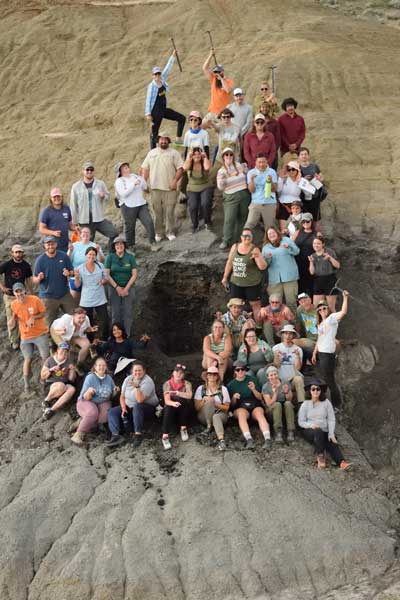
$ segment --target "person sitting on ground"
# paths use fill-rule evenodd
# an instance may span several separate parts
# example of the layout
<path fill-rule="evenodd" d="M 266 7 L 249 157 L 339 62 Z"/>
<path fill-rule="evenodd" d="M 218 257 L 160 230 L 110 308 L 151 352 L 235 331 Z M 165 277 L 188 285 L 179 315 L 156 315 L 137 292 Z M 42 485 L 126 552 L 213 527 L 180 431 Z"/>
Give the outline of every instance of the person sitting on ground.
<path fill-rule="evenodd" d="M 304 211 L 301 215 L 301 229 L 293 238 L 299 250 L 299 254 L 295 257 L 299 272 L 299 284 L 298 289 L 299 293 L 304 292 L 312 296 L 314 284 L 314 278 L 310 272 L 310 264 L 309 257 L 314 253 L 314 249 L 313 245 L 314 241 L 320 234 L 315 231 L 312 214 Z"/>
<path fill-rule="evenodd" d="M 245 102 L 244 91 L 240 88 L 235 88 L 233 92 L 234 98 L 235 101 L 226 107 L 234 114 L 233 123 L 240 127 L 242 140 L 245 135 L 250 129 L 252 124 L 252 107 Z"/>
<path fill-rule="evenodd" d="M 87 336 L 88 333 L 94 333 L 98 331 L 98 326 L 92 326 L 84 308 L 79 307 L 74 309 L 72 315 L 68 314 L 64 314 L 52 323 L 50 329 L 50 335 L 57 347 L 62 343 L 66 343 L 71 347 L 76 345 L 79 349 L 77 360 L 77 368 L 79 371 L 86 359 L 89 352 L 90 342 Z"/>
<path fill-rule="evenodd" d="M 261 104 L 266 104 L 273 119 L 278 113 L 279 115 L 280 109 L 277 100 L 269 85 L 268 81 L 265 80 L 260 83 L 260 94 L 257 95 L 254 100 L 253 107 L 254 112 L 257 113 Z"/>
<path fill-rule="evenodd" d="M 310 162 L 310 156 L 308 148 L 302 146 L 299 150 L 298 160 L 300 167 L 302 176 L 310 182 L 315 179 L 323 183 L 323 176 L 318 165 L 318 164 Z M 317 230 L 321 230 L 319 224 L 321 218 L 320 206 L 321 202 L 321 196 L 318 189 L 314 194 L 304 191 L 302 193 L 306 210 L 311 213 Z"/>
<path fill-rule="evenodd" d="M 214 49 L 211 49 L 207 58 L 202 67 L 203 75 L 209 80 L 211 88 L 211 94 L 210 103 L 208 107 L 208 113 L 205 118 L 207 119 L 211 116 L 216 117 L 231 101 L 231 95 L 234 88 L 233 80 L 225 77 L 224 67 L 221 65 L 216 65 L 211 71 L 210 67 L 210 63 L 215 53 Z"/>
<path fill-rule="evenodd" d="M 298 421 L 302 434 L 307 441 L 313 445 L 317 456 L 317 468 L 326 468 L 326 452 L 330 455 L 338 467 L 342 470 L 347 471 L 352 467 L 352 464 L 345 460 L 342 452 L 338 444 L 335 433 L 335 426 L 336 422 L 335 415 L 331 402 L 325 396 L 327 386 L 317 379 L 313 379 L 308 385 L 311 393 L 311 399 L 304 401 L 300 408 L 298 415 Z"/>
<path fill-rule="evenodd" d="M 112 222 L 104 218 L 105 204 L 108 201 L 110 194 L 104 182 L 94 177 L 95 168 L 92 161 L 86 161 L 83 165 L 83 178 L 74 184 L 71 189 L 70 205 L 72 216 L 72 220 L 74 224 L 79 224 L 80 228 L 84 226 L 89 226 L 91 233 L 91 239 L 94 240 L 97 231 L 109 239 L 109 249 L 113 240 L 117 235 L 117 231 Z"/>
<path fill-rule="evenodd" d="M 294 343 L 294 339 L 298 337 L 295 327 L 291 324 L 287 324 L 281 329 L 280 333 L 283 341 L 272 348 L 274 355 L 274 366 L 278 369 L 280 378 L 292 384 L 296 392 L 296 398 L 298 403 L 303 402 L 305 398 L 304 389 L 304 379 L 301 372 L 303 356 L 302 349 Z"/>
<path fill-rule="evenodd" d="M 75 392 L 75 388 L 73 384 L 76 378 L 76 374 L 75 365 L 70 361 L 69 354 L 69 345 L 63 341 L 57 346 L 57 351 L 44 362 L 41 372 L 40 377 L 44 384 L 45 398 L 42 403 L 43 413 L 43 419 L 49 420 L 59 410 L 71 400 Z"/>
<path fill-rule="evenodd" d="M 0 290 L 3 294 L 3 299 L 7 321 L 8 337 L 11 346 L 13 350 L 19 349 L 19 330 L 17 324 L 12 319 L 11 303 L 16 299 L 12 290 L 14 283 L 22 283 L 28 292 L 32 294 L 32 270 L 30 264 L 24 260 L 24 256 L 25 252 L 23 247 L 19 244 L 14 244 L 11 249 L 11 258 L 0 265 L 0 275 L 4 275 L 3 283 L 0 282 Z M 11 322 L 15 325 L 11 329 Z"/>
<path fill-rule="evenodd" d="M 122 236 L 118 236 L 114 241 L 112 247 L 112 252 L 106 257 L 105 264 L 105 269 L 106 277 L 112 289 L 109 292 L 109 299 L 111 307 L 112 322 L 122 322 L 127 333 L 130 335 L 133 318 L 133 310 L 132 306 L 135 299 L 135 283 L 137 279 L 137 264 L 134 254 L 127 252 L 126 245 L 126 239 Z"/>
<path fill-rule="evenodd" d="M 313 245 L 314 253 L 309 256 L 309 272 L 314 277 L 313 286 L 313 303 L 316 305 L 326 298 L 326 300 L 331 312 L 335 312 L 337 292 L 336 287 L 337 278 L 336 271 L 340 268 L 341 264 L 337 257 L 333 249 L 326 247 L 325 239 L 320 236 L 313 239 Z"/>
<path fill-rule="evenodd" d="M 304 119 L 296 111 L 298 104 L 294 98 L 287 98 L 283 100 L 281 107 L 284 112 L 278 119 L 280 125 L 281 141 L 281 156 L 288 152 L 296 151 L 298 152 L 304 140 L 306 131 Z"/>
<path fill-rule="evenodd" d="M 269 304 L 266 306 L 261 308 L 259 315 L 259 320 L 262 324 L 263 334 L 268 343 L 272 348 L 280 338 L 280 331 L 285 324 L 294 323 L 295 317 L 289 307 L 282 303 L 282 296 L 279 294 L 271 294 L 269 297 Z"/>
<path fill-rule="evenodd" d="M 232 351 L 232 343 L 230 335 L 225 332 L 224 324 L 220 321 L 215 320 L 212 325 L 211 329 L 211 333 L 205 336 L 203 342 L 203 356 L 202 365 L 203 369 L 207 369 L 210 366 L 216 366 L 219 371 L 222 382 L 228 366 Z"/>
<path fill-rule="evenodd" d="M 276 146 L 273 134 L 268 131 L 266 127 L 266 119 L 262 113 L 258 113 L 254 118 L 254 124 L 252 130 L 248 132 L 244 138 L 243 151 L 245 161 L 250 169 L 254 169 L 256 165 L 256 159 L 259 154 L 263 154 L 266 156 L 268 164 L 271 165 L 274 163 L 276 156 Z"/>
<path fill-rule="evenodd" d="M 254 448 L 254 442 L 249 429 L 248 421 L 250 417 L 258 423 L 261 432 L 264 438 L 264 448 L 268 451 L 271 447 L 270 429 L 264 414 L 262 402 L 262 397 L 260 385 L 255 377 L 246 373 L 246 365 L 240 361 L 235 361 L 234 365 L 234 379 L 230 381 L 227 387 L 230 395 L 235 417 L 238 421 L 240 429 L 244 437 L 246 449 Z"/>
<path fill-rule="evenodd" d="M 84 445 L 86 434 L 90 432 L 97 426 L 107 422 L 107 414 L 111 406 L 111 399 L 118 394 L 119 390 L 110 375 L 107 374 L 107 366 L 106 361 L 100 357 L 95 360 L 90 373 L 88 373 L 85 379 L 77 401 L 76 409 L 81 419 L 77 430 L 71 438 L 71 442 L 77 445 Z"/>
<path fill-rule="evenodd" d="M 192 397 L 193 395 L 191 383 L 185 379 L 186 366 L 182 364 L 177 364 L 174 368 L 171 378 L 163 384 L 164 408 L 163 412 L 162 435 L 162 443 L 165 450 L 171 449 L 171 443 L 169 439 L 169 435 L 175 423 L 178 422 L 182 441 L 186 442 L 189 438 L 187 426 L 192 408 Z"/>
<path fill-rule="evenodd" d="M 99 339 L 95 339 L 93 343 L 93 351 L 104 357 L 106 359 L 108 368 L 110 372 L 114 372 L 121 357 L 129 359 L 134 359 L 134 354 L 135 350 L 142 350 L 146 349 L 150 337 L 145 334 L 141 336 L 139 341 L 129 338 L 123 324 L 119 322 L 113 322 L 111 329 L 111 335 L 108 340 L 102 341 Z"/>
<path fill-rule="evenodd" d="M 176 55 L 176 51 L 174 50 L 163 70 L 157 66 L 153 67 L 152 72 L 152 80 L 147 88 L 145 107 L 145 118 L 151 126 L 151 149 L 156 147 L 160 127 L 163 119 L 171 120 L 177 122 L 177 126 L 176 143 L 182 145 L 182 138 L 185 122 L 185 116 L 167 107 L 167 94 L 169 87 L 166 81 L 174 62 Z"/>
<path fill-rule="evenodd" d="M 306 292 L 301 292 L 298 296 L 298 301 L 299 305 L 296 312 L 296 328 L 300 336 L 300 338 L 296 340 L 296 345 L 300 346 L 303 350 L 304 358 L 311 359 L 318 335 L 317 320 L 317 311 L 315 306 L 313 305 L 311 297 Z"/>
<path fill-rule="evenodd" d="M 291 213 L 287 219 L 285 227 L 283 231 L 284 234 L 289 236 L 295 242 L 298 235 L 301 230 L 302 211 L 303 205 L 301 200 L 294 200 L 291 205 Z"/>
<path fill-rule="evenodd" d="M 330 391 L 331 401 L 335 408 L 339 408 L 341 404 L 341 394 L 336 382 L 335 376 L 336 360 L 336 337 L 339 323 L 346 315 L 348 311 L 348 304 L 349 292 L 345 290 L 342 292 L 343 300 L 341 311 L 331 313 L 327 301 L 322 301 L 316 306 L 317 314 L 318 337 L 314 349 L 312 359 L 312 363 L 317 365 L 317 369 L 319 374 L 328 386 Z"/>
<path fill-rule="evenodd" d="M 194 397 L 194 403 L 198 419 L 206 428 L 201 435 L 209 435 L 214 427 L 218 441 L 218 448 L 221 452 L 226 449 L 224 427 L 229 419 L 228 414 L 230 406 L 230 399 L 228 389 L 222 383 L 217 367 L 209 366 L 205 374 L 205 383 L 197 388 Z"/>
<path fill-rule="evenodd" d="M 295 427 L 295 421 L 294 398 L 290 382 L 280 379 L 278 369 L 271 365 L 266 371 L 268 381 L 263 385 L 262 390 L 263 397 L 266 407 L 266 411 L 267 415 L 271 415 L 273 420 L 274 436 L 275 441 L 279 443 L 283 443 L 282 430 L 282 416 L 285 415 L 286 426 L 287 430 L 287 440 L 289 443 L 294 441 Z"/>
<path fill-rule="evenodd" d="M 57 317 L 60 310 L 64 313 L 71 313 L 76 306 L 75 300 L 71 296 L 68 283 L 70 278 L 74 275 L 72 264 L 66 253 L 57 250 L 57 239 L 52 236 L 46 236 L 42 241 L 44 248 L 44 253 L 38 256 L 35 262 L 32 281 L 39 287 L 39 296 L 46 308 L 46 321 L 48 328 Z"/>
<path fill-rule="evenodd" d="M 41 299 L 33 295 L 27 294 L 25 286 L 22 283 L 18 282 L 14 284 L 12 289 L 15 299 L 11 304 L 11 312 L 10 327 L 14 327 L 17 320 L 21 341 L 20 346 L 21 352 L 24 358 L 23 369 L 24 392 L 28 392 L 30 389 L 29 383 L 30 369 L 35 346 L 39 352 L 42 361 L 45 361 L 49 355 L 49 346 L 48 329 L 45 320 L 46 309 L 44 304 Z"/>
<path fill-rule="evenodd" d="M 270 167 L 266 154 L 260 153 L 256 155 L 255 168 L 248 171 L 247 176 L 248 189 L 251 194 L 251 202 L 248 208 L 248 215 L 245 227 L 252 229 L 259 223 L 260 218 L 264 226 L 265 231 L 268 227 L 276 225 L 276 211 L 277 203 L 276 199 L 277 183 L 277 173 Z"/>
<path fill-rule="evenodd" d="M 103 264 L 105 257 L 100 245 L 90 240 L 90 229 L 87 225 L 80 228 L 78 241 L 70 242 L 69 245 L 67 254 L 70 258 L 74 270 L 86 262 L 86 250 L 90 247 L 96 248 L 97 252 L 97 260 Z M 69 282 L 70 286 L 70 292 L 73 298 L 79 303 L 81 290 L 75 290 L 74 277 L 72 277 Z"/>
<path fill-rule="evenodd" d="M 231 297 L 240 298 L 249 302 L 256 322 L 258 321 L 259 312 L 261 308 L 261 299 L 263 272 L 267 268 L 267 264 L 258 247 L 253 244 L 253 235 L 250 229 L 244 228 L 241 234 L 239 243 L 232 246 L 225 267 L 223 277 L 221 282 L 224 288 L 229 292 Z"/>
<path fill-rule="evenodd" d="M 138 448 L 142 444 L 145 419 L 154 417 L 156 408 L 159 403 L 155 390 L 154 382 L 150 376 L 146 374 L 146 369 L 144 364 L 139 361 L 135 361 L 132 367 L 131 373 L 123 382 L 120 399 L 120 405 L 110 409 L 108 413 L 108 425 L 111 432 L 111 437 L 107 444 L 108 448 L 120 445 L 124 440 L 120 434 L 122 425 L 132 433 L 131 441 L 134 448 Z"/>
<path fill-rule="evenodd" d="M 69 231 L 75 231 L 78 227 L 72 223 L 72 216 L 70 207 L 63 202 L 63 197 L 61 191 L 58 187 L 53 187 L 50 193 L 50 203 L 42 212 L 39 218 L 39 233 L 43 236 L 53 236 L 57 238 L 58 250 L 67 252 L 69 244 Z"/>
<path fill-rule="evenodd" d="M 209 135 L 207 131 L 201 127 L 202 121 L 202 117 L 199 111 L 193 110 L 189 115 L 188 119 L 190 126 L 189 130 L 185 134 L 183 143 L 185 148 L 184 158 L 186 159 L 188 151 L 192 148 L 199 148 L 204 152 L 209 160 L 210 154 L 210 148 Z"/>
<path fill-rule="evenodd" d="M 275 227 L 269 227 L 266 232 L 263 242 L 262 254 L 268 265 L 268 284 L 267 291 L 269 296 L 279 293 L 294 314 L 297 306 L 298 280 L 299 274 L 295 256 L 299 253 L 299 249 L 291 239 L 282 235 Z"/>
<path fill-rule="evenodd" d="M 242 329 L 248 317 L 241 311 L 245 303 L 241 298 L 231 298 L 227 304 L 228 311 L 224 314 L 220 314 L 220 320 L 224 323 L 226 332 L 230 334 L 232 341 L 233 352 L 236 354 L 242 342 Z"/>
<path fill-rule="evenodd" d="M 248 328 L 244 335 L 244 340 L 238 351 L 237 360 L 246 365 L 247 373 L 256 377 L 261 387 L 265 382 L 265 368 L 274 361 L 274 355 L 271 348 L 266 341 L 257 338 L 256 328 Z"/>
<path fill-rule="evenodd" d="M 279 203 L 277 215 L 281 231 L 285 230 L 287 220 L 291 214 L 291 206 L 294 201 L 300 200 L 301 194 L 302 192 L 299 184 L 301 177 L 300 168 L 297 161 L 291 160 L 280 170 L 278 180 Z"/>
<path fill-rule="evenodd" d="M 151 193 L 151 201 L 155 219 L 154 223 L 155 229 L 155 240 L 158 244 L 165 235 L 170 242 L 176 239 L 175 231 L 177 225 L 175 216 L 175 212 L 177 201 L 177 185 L 183 173 L 183 162 L 180 153 L 176 150 L 170 147 L 171 139 L 168 133 L 164 132 L 160 132 L 158 139 L 158 146 L 150 151 L 146 156 L 141 166 L 144 179 L 150 183 Z"/>
<path fill-rule="evenodd" d="M 278 155 L 280 148 L 281 141 L 280 132 L 280 128 L 278 120 L 273 116 L 273 109 L 272 111 L 269 102 L 263 102 L 256 111 L 264 115 L 266 119 L 266 130 L 270 132 L 274 137 L 276 149 L 276 156 L 274 161 L 270 166 L 277 172 L 278 164 Z"/>
<path fill-rule="evenodd" d="M 197 232 L 199 228 L 203 228 L 208 229 L 211 223 L 212 195 L 212 188 L 209 175 L 210 171 L 210 162 L 205 153 L 199 146 L 190 148 L 186 159 L 183 165 L 183 169 L 187 175 L 187 184 L 186 188 L 189 214 L 192 222 L 192 233 Z"/>

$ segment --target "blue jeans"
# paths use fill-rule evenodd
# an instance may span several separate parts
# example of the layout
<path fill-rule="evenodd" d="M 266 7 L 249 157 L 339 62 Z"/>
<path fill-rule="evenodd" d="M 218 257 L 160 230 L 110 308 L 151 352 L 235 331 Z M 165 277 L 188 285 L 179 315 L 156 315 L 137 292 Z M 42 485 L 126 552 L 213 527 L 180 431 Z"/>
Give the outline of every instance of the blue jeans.
<path fill-rule="evenodd" d="M 128 418 L 134 433 L 142 433 L 143 431 L 144 422 L 145 418 L 150 418 L 154 416 L 155 412 L 155 407 L 144 403 L 137 403 L 131 408 L 127 406 Z M 122 410 L 121 406 L 112 407 L 108 412 L 108 425 L 112 434 L 119 434 L 122 429 Z"/>

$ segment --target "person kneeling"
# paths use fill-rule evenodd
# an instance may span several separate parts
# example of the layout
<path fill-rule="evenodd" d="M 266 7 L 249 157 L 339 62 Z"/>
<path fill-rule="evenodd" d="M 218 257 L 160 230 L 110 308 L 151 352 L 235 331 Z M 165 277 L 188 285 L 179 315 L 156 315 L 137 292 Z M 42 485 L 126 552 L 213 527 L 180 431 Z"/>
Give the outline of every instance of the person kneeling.
<path fill-rule="evenodd" d="M 143 439 L 143 433 L 144 421 L 146 417 L 153 417 L 155 414 L 155 410 L 159 403 L 155 390 L 154 381 L 146 374 L 146 370 L 144 364 L 136 360 L 132 367 L 131 375 L 127 376 L 122 385 L 120 400 L 120 405 L 110 409 L 108 413 L 108 425 L 111 432 L 111 438 L 107 443 L 107 447 L 114 447 L 120 445 L 124 441 L 120 433 L 122 423 L 126 429 L 132 428 L 132 443 L 134 448 L 139 447 Z"/>
<path fill-rule="evenodd" d="M 45 388 L 46 396 L 42 404 L 43 412 L 43 418 L 48 420 L 59 410 L 72 399 L 75 392 L 75 388 L 72 384 L 76 378 L 76 367 L 69 359 L 69 345 L 63 342 L 58 345 L 57 350 L 52 357 L 47 358 L 42 368 L 40 378 L 44 382 Z M 54 404 L 51 403 L 56 400 Z"/>
<path fill-rule="evenodd" d="M 163 388 L 164 400 L 165 404 L 163 413 L 162 436 L 162 442 L 165 450 L 171 449 L 171 444 L 169 438 L 169 434 L 175 421 L 179 421 L 180 431 L 182 441 L 188 441 L 188 436 L 187 425 L 191 407 L 192 391 L 192 386 L 189 382 L 185 380 L 185 365 L 177 364 L 174 368 L 171 378 L 164 383 Z"/>

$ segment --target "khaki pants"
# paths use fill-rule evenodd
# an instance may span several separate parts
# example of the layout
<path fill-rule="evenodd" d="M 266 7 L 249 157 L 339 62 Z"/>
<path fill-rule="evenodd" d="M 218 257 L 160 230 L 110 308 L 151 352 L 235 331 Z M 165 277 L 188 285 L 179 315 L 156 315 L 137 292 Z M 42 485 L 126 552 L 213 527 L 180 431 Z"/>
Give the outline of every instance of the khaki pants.
<path fill-rule="evenodd" d="M 298 282 L 297 280 L 293 280 L 295 281 L 281 282 L 277 284 L 268 285 L 267 289 L 268 297 L 272 294 L 280 294 L 282 298 L 285 303 L 291 310 L 294 315 L 296 314 L 297 306 Z"/>
<path fill-rule="evenodd" d="M 10 327 L 10 321 L 12 317 L 11 303 L 15 300 L 15 296 L 8 296 L 7 294 L 3 294 L 3 299 L 5 310 L 7 322 L 8 335 L 11 345 L 18 344 L 19 342 L 19 329 L 16 321 L 14 327 Z"/>
<path fill-rule="evenodd" d="M 305 398 L 304 382 L 304 378 L 300 375 L 295 375 L 290 381 L 294 387 L 295 389 L 297 401 L 299 403 L 304 402 Z"/>
<path fill-rule="evenodd" d="M 282 428 L 282 414 L 284 410 L 286 423 L 287 431 L 295 431 L 295 416 L 294 407 L 291 401 L 286 400 L 284 403 L 279 402 L 275 402 L 272 407 L 267 407 L 266 412 L 268 415 L 272 415 L 273 421 L 273 425 L 275 433 Z"/>
<path fill-rule="evenodd" d="M 61 309 L 63 314 L 66 313 L 72 314 L 72 312 L 76 307 L 76 303 L 69 292 L 63 297 L 55 299 L 56 298 L 42 298 L 43 302 L 46 308 L 46 319 L 45 317 L 47 328 L 48 326 L 49 330 L 53 322 L 58 316 L 59 310 Z"/>
<path fill-rule="evenodd" d="M 165 234 L 173 234 L 176 227 L 175 212 L 175 207 L 177 203 L 177 192 L 174 190 L 169 191 L 159 190 L 151 190 L 151 202 L 155 218 L 155 233 L 161 236 Z"/>
<path fill-rule="evenodd" d="M 276 204 L 266 204 L 262 205 L 251 202 L 249 206 L 249 211 L 245 227 L 252 229 L 257 225 L 261 218 L 263 222 L 265 230 L 272 226 L 276 226 Z"/>
<path fill-rule="evenodd" d="M 215 405 L 211 402 L 207 402 L 197 413 L 199 421 L 203 424 L 207 426 L 212 424 L 216 432 L 218 439 L 222 439 L 224 436 L 224 425 L 228 422 L 228 417 L 227 413 L 221 411 L 219 412 L 215 412 L 216 410 Z"/>

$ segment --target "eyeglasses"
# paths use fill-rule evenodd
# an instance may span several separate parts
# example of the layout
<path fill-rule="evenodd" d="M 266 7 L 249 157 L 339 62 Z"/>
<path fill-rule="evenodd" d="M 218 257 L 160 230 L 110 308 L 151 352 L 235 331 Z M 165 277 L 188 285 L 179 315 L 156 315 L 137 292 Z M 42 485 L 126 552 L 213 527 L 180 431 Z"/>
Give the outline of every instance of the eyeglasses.
<path fill-rule="evenodd" d="M 294 168 L 290 168 L 289 167 L 288 172 L 298 172 L 298 170 Z"/>
<path fill-rule="evenodd" d="M 94 168 L 90 167 L 88 168 L 86 168 L 85 171 L 92 172 L 94 171 Z"/>
<path fill-rule="evenodd" d="M 246 370 L 244 367 L 238 367 L 233 370 L 236 372 L 242 372 Z"/>
<path fill-rule="evenodd" d="M 321 391 L 321 388 L 318 386 L 311 386 L 310 390 L 313 391 Z"/>

